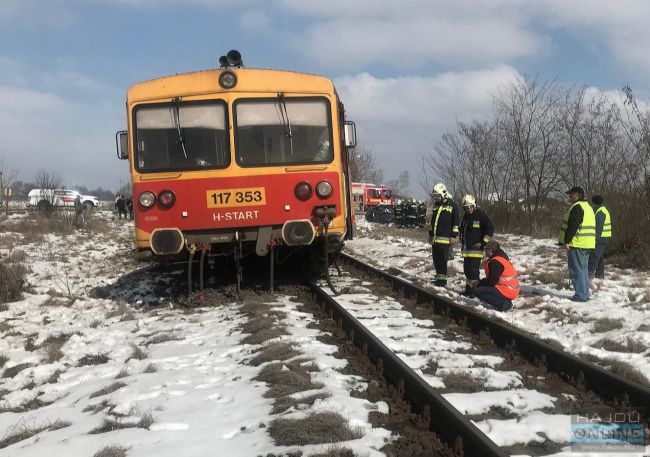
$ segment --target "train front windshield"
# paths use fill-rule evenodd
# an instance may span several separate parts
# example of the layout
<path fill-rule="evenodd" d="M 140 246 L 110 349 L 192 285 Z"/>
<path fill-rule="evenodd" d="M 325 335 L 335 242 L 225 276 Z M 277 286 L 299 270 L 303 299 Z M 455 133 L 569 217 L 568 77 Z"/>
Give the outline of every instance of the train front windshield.
<path fill-rule="evenodd" d="M 239 165 L 244 167 L 328 163 L 333 160 L 333 154 L 329 102 L 322 98 L 308 99 L 275 98 L 271 99 L 237 100 L 234 106 L 236 158 Z"/>
<path fill-rule="evenodd" d="M 134 117 L 135 137 L 135 168 L 141 172 L 176 171 L 205 169 L 224 168 L 230 164 L 230 154 L 226 115 L 226 106 L 224 102 L 212 101 L 199 103 L 176 103 L 161 105 L 147 105 L 136 108 Z"/>

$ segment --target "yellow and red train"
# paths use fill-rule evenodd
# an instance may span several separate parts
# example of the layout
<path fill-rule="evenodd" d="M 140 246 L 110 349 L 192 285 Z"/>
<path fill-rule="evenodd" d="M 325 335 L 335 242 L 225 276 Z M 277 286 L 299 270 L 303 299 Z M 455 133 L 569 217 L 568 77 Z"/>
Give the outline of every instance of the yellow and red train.
<path fill-rule="evenodd" d="M 237 267 L 246 255 L 271 256 L 271 263 L 298 251 L 308 254 L 295 256 L 306 262 L 340 250 L 344 239 L 352 237 L 353 219 L 350 178 L 348 172 L 348 149 L 356 145 L 355 123 L 346 122 L 344 108 L 332 82 L 325 77 L 304 73 L 243 67 L 239 53 L 232 51 L 221 62 L 223 68 L 164 77 L 136 84 L 128 90 L 126 104 L 128 129 L 117 133 L 118 158 L 129 160 L 132 187 L 137 248 L 164 260 L 189 260 L 190 271 L 194 256 L 233 256 Z"/>

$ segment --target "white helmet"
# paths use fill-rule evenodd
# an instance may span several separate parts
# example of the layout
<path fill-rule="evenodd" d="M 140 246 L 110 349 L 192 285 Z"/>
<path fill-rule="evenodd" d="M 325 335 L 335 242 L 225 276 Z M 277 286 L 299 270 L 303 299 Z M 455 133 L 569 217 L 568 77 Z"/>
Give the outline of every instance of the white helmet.
<path fill-rule="evenodd" d="M 446 186 L 442 183 L 437 183 L 433 188 L 433 195 L 438 194 L 445 198 L 448 196 L 448 192 Z"/>
<path fill-rule="evenodd" d="M 476 201 L 474 196 L 470 194 L 468 194 L 463 197 L 461 205 L 463 207 L 468 207 L 472 206 L 476 207 Z"/>

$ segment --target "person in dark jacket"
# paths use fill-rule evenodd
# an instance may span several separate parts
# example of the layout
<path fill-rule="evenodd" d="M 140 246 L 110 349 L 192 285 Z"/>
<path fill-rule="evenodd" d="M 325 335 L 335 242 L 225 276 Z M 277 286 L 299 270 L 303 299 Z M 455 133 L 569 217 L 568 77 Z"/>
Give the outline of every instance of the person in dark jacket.
<path fill-rule="evenodd" d="M 458 208 L 451 195 L 447 190 L 445 184 L 439 183 L 433 187 L 432 199 L 434 204 L 432 217 L 429 228 L 429 241 L 432 246 L 432 254 L 434 267 L 436 271 L 436 277 L 434 285 L 442 287 L 446 286 L 447 282 L 447 264 L 450 252 L 450 247 L 457 243 L 457 239 L 459 234 L 459 213 Z"/>
<path fill-rule="evenodd" d="M 589 277 L 591 278 L 604 279 L 605 263 L 605 251 L 611 237 L 612 233 L 611 217 L 609 211 L 604 205 L 604 198 L 600 195 L 594 195 L 591 200 L 595 211 L 596 235 L 595 249 L 590 253 L 588 265 Z"/>
<path fill-rule="evenodd" d="M 593 209 L 584 199 L 584 190 L 577 185 L 566 192 L 572 204 L 564 216 L 559 237 L 559 243 L 567 251 L 568 271 L 576 294 L 570 300 L 580 302 L 586 302 L 590 299 L 589 290 L 588 261 L 591 252 L 595 247 L 595 217 Z"/>
<path fill-rule="evenodd" d="M 127 218 L 126 198 L 122 195 L 120 195 L 117 200 L 115 205 L 117 209 L 118 213 L 118 218 L 121 219 L 123 214 L 125 219 Z"/>
<path fill-rule="evenodd" d="M 463 295 L 473 297 L 473 291 L 479 281 L 480 276 L 479 271 L 485 245 L 490 240 L 494 233 L 494 227 L 492 222 L 488 216 L 480 209 L 476 205 L 476 201 L 473 195 L 467 194 L 462 201 L 462 207 L 464 214 L 460 226 L 461 256 L 463 258 L 464 272 L 466 279 L 466 285 Z"/>
<path fill-rule="evenodd" d="M 485 254 L 487 258 L 485 265 L 485 278 L 481 279 L 474 291 L 476 297 L 484 301 L 493 308 L 499 311 L 506 311 L 512 307 L 512 300 L 518 297 L 520 293 L 519 283 L 517 273 L 506 254 L 500 247 L 499 243 L 491 239 L 485 246 Z"/>

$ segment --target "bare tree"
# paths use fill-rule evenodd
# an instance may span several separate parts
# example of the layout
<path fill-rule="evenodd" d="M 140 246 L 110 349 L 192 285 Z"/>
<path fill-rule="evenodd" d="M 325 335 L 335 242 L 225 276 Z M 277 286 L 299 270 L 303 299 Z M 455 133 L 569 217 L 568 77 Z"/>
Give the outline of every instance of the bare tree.
<path fill-rule="evenodd" d="M 37 188 L 41 190 L 38 206 L 39 209 L 48 213 L 50 212 L 53 206 L 55 197 L 55 190 L 61 187 L 62 180 L 59 174 L 45 169 L 41 169 L 36 172 L 34 179 Z"/>
<path fill-rule="evenodd" d="M 383 171 L 378 168 L 374 154 L 369 148 L 360 145 L 350 152 L 350 159 L 349 168 L 351 180 L 354 182 L 370 182 L 380 184 L 383 182 Z"/>
<path fill-rule="evenodd" d="M 541 82 L 536 79 L 532 80 L 525 78 L 517 81 L 496 99 L 497 115 L 500 121 L 500 133 L 508 144 L 506 148 L 512 155 L 513 164 L 520 172 L 523 197 L 522 203 L 529 215 L 527 222 L 530 233 L 538 224 L 541 212 L 549 195 L 556 191 L 560 178 L 559 170 L 562 156 L 560 148 L 560 128 L 557 118 L 559 99 L 556 81 Z"/>
<path fill-rule="evenodd" d="M 406 170 L 402 170 L 397 179 L 394 179 L 387 181 L 386 185 L 392 189 L 393 193 L 397 195 L 404 196 L 408 195 L 409 191 L 410 183 L 410 173 Z"/>

